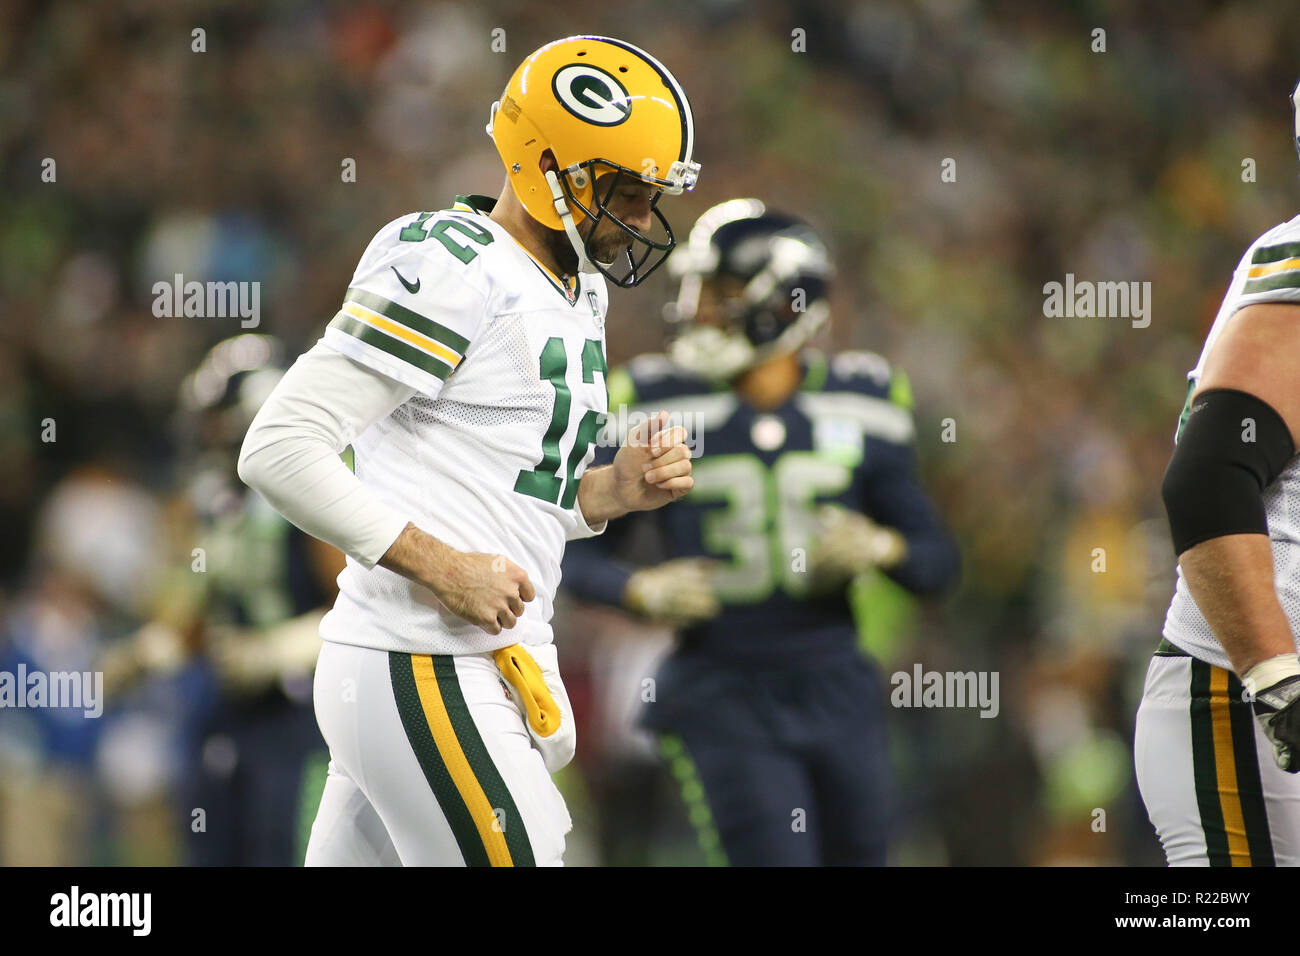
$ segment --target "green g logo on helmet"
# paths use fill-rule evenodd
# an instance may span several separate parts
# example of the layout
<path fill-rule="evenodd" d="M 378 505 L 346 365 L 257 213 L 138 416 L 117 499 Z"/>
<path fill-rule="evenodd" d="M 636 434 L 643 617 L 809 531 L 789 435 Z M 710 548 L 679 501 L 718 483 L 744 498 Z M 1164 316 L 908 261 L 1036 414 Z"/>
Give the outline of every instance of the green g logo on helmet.
<path fill-rule="evenodd" d="M 690 104 L 679 82 L 658 60 L 631 44 L 613 38 L 582 35 L 555 40 L 532 53 L 518 66 L 490 111 L 486 132 L 493 138 L 513 193 L 530 216 L 549 230 L 564 230 L 576 255 L 578 272 L 603 274 L 615 287 L 629 288 L 641 282 L 659 266 L 677 243 L 657 202 L 661 195 L 678 195 L 694 188 L 701 165 L 693 158 L 694 124 Z M 608 208 L 616 185 L 629 181 L 650 186 L 651 224 L 641 230 L 620 221 Z M 585 219 L 609 221 L 632 240 L 611 264 L 597 260 L 576 227 Z M 545 171 L 541 168 L 547 152 L 552 156 Z M 596 182 L 609 177 L 598 192 Z"/>
<path fill-rule="evenodd" d="M 626 121 L 631 115 L 631 98 L 626 88 L 612 75 L 593 65 L 575 63 L 563 67 L 553 76 L 552 87 L 558 101 L 571 114 L 586 122 L 601 126 L 616 126 Z"/>

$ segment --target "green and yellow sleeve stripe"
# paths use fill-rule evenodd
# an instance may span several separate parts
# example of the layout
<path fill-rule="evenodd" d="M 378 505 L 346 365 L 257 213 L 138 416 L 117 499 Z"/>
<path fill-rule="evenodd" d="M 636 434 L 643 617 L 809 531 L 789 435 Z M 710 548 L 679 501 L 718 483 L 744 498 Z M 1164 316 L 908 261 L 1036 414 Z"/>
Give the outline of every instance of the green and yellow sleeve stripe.
<path fill-rule="evenodd" d="M 330 323 L 330 327 L 338 329 L 423 371 L 444 380 L 459 364 L 469 343 L 465 337 L 407 308 L 375 294 L 354 287 L 349 289 L 342 308 Z"/>
<path fill-rule="evenodd" d="M 1246 283 L 1242 294 L 1252 294 L 1286 288 L 1300 288 L 1300 241 L 1257 248 L 1252 255 Z"/>

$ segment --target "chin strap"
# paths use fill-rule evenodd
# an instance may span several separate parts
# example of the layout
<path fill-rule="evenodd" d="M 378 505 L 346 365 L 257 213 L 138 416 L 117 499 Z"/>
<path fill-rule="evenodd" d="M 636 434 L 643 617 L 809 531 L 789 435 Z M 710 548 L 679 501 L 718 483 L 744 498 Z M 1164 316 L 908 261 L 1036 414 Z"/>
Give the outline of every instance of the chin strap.
<path fill-rule="evenodd" d="M 584 243 L 578 232 L 571 213 L 565 201 L 563 190 L 554 170 L 547 170 L 544 174 L 552 193 L 555 210 L 561 221 L 571 244 L 577 256 L 579 273 L 593 275 L 599 271 L 588 257 Z"/>

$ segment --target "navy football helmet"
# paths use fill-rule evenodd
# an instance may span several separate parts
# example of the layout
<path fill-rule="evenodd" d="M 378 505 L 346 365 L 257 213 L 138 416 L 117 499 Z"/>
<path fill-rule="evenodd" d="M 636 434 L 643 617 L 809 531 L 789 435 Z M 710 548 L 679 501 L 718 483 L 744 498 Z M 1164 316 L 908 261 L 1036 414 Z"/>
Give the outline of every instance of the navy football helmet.
<path fill-rule="evenodd" d="M 828 287 L 834 271 L 826 245 L 812 227 L 794 216 L 769 210 L 758 199 L 744 198 L 725 201 L 705 212 L 669 261 L 669 270 L 680 280 L 677 300 L 665 307 L 665 317 L 676 329 L 668 353 L 679 366 L 709 378 L 726 381 L 774 356 L 798 350 L 819 330 L 829 314 Z"/>

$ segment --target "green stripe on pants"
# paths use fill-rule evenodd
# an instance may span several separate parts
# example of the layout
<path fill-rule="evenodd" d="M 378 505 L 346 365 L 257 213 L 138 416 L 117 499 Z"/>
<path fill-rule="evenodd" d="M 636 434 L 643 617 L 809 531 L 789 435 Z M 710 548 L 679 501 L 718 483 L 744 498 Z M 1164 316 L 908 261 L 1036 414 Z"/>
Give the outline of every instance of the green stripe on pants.
<path fill-rule="evenodd" d="M 1231 867 L 1227 836 L 1220 801 L 1215 760 L 1210 692 L 1211 666 L 1193 657 L 1190 661 L 1191 674 L 1190 689 L 1190 708 L 1192 736 L 1192 750 L 1195 790 L 1210 866 L 1215 867 Z"/>
<path fill-rule="evenodd" d="M 457 788 L 437 748 L 420 699 L 413 674 L 411 655 L 393 651 L 389 653 L 390 673 L 395 698 L 406 734 L 432 791 L 448 822 L 467 866 L 490 866 L 487 853 L 469 809 Z"/>
<path fill-rule="evenodd" d="M 682 796 L 687 808 L 689 818 L 696 830 L 699 844 L 709 866 L 728 866 L 728 860 L 720 839 L 705 793 L 696 768 L 682 739 L 677 734 L 660 734 L 659 742 L 661 754 L 681 788 Z"/>
<path fill-rule="evenodd" d="M 455 657 L 435 655 L 433 660 L 439 688 L 454 731 L 464 753 L 478 781 L 500 821 L 504 837 L 515 866 L 535 866 L 530 839 L 521 816 L 510 792 L 491 758 L 474 722 L 461 690 L 455 669 Z"/>

